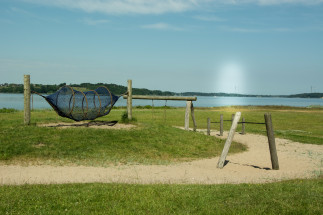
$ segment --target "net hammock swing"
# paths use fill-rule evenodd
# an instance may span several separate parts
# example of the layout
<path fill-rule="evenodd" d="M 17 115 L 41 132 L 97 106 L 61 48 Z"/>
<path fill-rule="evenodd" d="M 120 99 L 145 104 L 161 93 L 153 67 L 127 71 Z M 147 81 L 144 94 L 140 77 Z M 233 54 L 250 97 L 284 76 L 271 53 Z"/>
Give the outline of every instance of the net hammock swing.
<path fill-rule="evenodd" d="M 51 95 L 45 96 L 33 91 L 32 92 L 44 98 L 51 106 L 59 116 L 64 117 L 71 119 L 75 121 L 92 120 L 109 114 L 112 108 L 120 97 L 113 94 L 109 91 L 109 89 L 103 86 L 99 87 L 95 90 L 91 90 L 84 92 L 76 90 L 71 87 L 67 85 L 62 87 L 57 91 Z"/>

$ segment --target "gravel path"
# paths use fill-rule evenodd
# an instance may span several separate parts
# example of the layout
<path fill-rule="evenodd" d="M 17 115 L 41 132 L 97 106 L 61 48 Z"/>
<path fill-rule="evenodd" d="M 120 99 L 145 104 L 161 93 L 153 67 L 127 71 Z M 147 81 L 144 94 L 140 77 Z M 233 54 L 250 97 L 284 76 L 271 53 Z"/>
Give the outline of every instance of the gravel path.
<path fill-rule="evenodd" d="M 32 166 L 4 165 L 0 166 L 0 184 L 46 184 L 77 183 L 90 183 L 94 182 L 111 183 L 129 183 L 152 184 L 158 183 L 181 184 L 211 184 L 234 183 L 263 183 L 298 178 L 310 178 L 318 176 L 323 170 L 323 145 L 301 144 L 282 139 L 276 138 L 280 170 L 271 170 L 271 165 L 267 137 L 258 135 L 250 134 L 243 135 L 236 133 L 233 141 L 239 142 L 248 146 L 249 150 L 245 152 L 237 154 L 228 154 L 227 159 L 229 161 L 223 169 L 216 169 L 218 157 L 177 164 L 167 165 L 125 165 L 106 167 L 64 166 Z M 217 136 L 218 132 L 212 132 L 211 135 Z M 223 135 L 226 137 L 227 133 Z"/>

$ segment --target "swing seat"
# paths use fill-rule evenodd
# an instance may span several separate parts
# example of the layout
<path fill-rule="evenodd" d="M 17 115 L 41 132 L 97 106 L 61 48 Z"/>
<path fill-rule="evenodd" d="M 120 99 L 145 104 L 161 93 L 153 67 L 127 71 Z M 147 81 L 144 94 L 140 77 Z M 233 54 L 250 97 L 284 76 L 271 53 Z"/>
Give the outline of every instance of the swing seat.
<path fill-rule="evenodd" d="M 37 92 L 33 92 L 43 97 L 51 106 L 59 116 L 64 117 L 71 119 L 75 121 L 92 120 L 109 114 L 112 108 L 119 98 L 120 97 L 111 93 L 107 88 L 103 86 L 96 89 L 85 92 L 80 91 L 76 90 L 71 87 L 66 85 L 62 87 L 56 92 L 50 95 L 46 96 L 41 95 Z"/>

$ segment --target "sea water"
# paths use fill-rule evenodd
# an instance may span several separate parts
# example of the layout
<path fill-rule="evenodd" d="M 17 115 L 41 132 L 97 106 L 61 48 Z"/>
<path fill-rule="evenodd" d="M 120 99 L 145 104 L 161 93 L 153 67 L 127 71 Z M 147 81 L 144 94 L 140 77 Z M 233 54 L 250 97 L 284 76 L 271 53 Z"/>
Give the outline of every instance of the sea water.
<path fill-rule="evenodd" d="M 280 106 L 305 107 L 314 106 L 323 106 L 323 99 L 317 98 L 291 98 L 269 97 L 222 97 L 202 96 L 198 96 L 196 101 L 193 102 L 195 107 L 209 107 L 232 106 L 244 106 L 248 105 L 257 106 L 271 105 Z M 0 93 L 0 108 L 12 108 L 20 110 L 23 110 L 24 106 L 24 94 L 12 94 Z M 152 106 L 162 106 L 185 107 L 187 102 L 183 101 L 175 101 L 153 100 L 139 100 L 135 99 L 133 102 L 133 106 L 144 106 L 148 105 Z M 43 98 L 37 95 L 33 95 L 31 98 L 31 104 L 34 109 L 50 109 L 51 107 Z M 126 99 L 120 97 L 115 106 L 126 106 Z"/>

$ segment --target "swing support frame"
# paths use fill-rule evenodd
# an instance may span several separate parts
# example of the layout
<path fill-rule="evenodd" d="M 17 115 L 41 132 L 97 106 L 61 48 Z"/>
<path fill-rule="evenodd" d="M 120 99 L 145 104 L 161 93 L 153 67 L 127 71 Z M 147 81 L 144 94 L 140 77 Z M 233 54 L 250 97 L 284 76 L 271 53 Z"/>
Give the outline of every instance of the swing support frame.
<path fill-rule="evenodd" d="M 193 97 L 173 96 L 157 96 L 137 95 L 132 95 L 132 80 L 128 80 L 128 92 L 125 96 L 124 94 L 122 98 L 127 99 L 127 105 L 128 119 L 131 120 L 132 118 L 132 99 L 154 100 L 165 100 L 169 100 L 186 101 L 185 121 L 185 130 L 189 130 L 189 122 L 190 112 L 192 117 L 193 125 L 193 130 L 196 131 L 196 121 L 195 119 L 193 101 L 197 101 L 197 97 Z"/>

